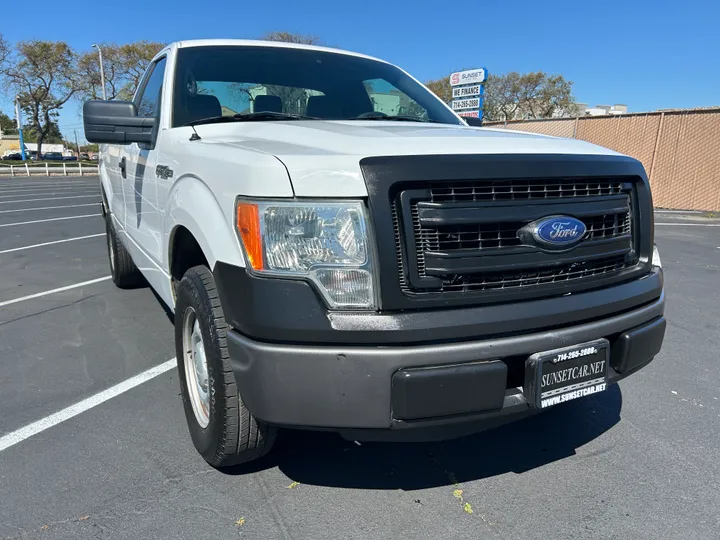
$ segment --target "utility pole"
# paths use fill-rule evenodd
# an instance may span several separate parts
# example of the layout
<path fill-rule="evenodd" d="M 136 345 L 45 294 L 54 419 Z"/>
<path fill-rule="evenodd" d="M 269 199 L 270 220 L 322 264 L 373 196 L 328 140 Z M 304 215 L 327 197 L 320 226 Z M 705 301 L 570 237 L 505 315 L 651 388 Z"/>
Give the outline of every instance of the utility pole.
<path fill-rule="evenodd" d="M 80 158 L 80 149 L 78 141 L 77 130 L 74 130 L 75 137 L 76 141 L 77 153 L 77 157 L 78 163 L 81 159 Z"/>
<path fill-rule="evenodd" d="M 18 97 L 16 97 L 16 118 L 19 137 L 19 142 L 22 160 L 25 161 L 26 157 L 24 141 L 22 127 L 22 118 L 20 104 Z M 40 160 L 40 155 L 36 157 Z"/>
<path fill-rule="evenodd" d="M 100 72 L 101 78 L 102 92 L 103 100 L 107 100 L 105 85 L 104 69 L 103 64 L 102 51 L 100 46 L 96 44 L 93 44 L 92 47 L 97 48 L 99 56 Z"/>

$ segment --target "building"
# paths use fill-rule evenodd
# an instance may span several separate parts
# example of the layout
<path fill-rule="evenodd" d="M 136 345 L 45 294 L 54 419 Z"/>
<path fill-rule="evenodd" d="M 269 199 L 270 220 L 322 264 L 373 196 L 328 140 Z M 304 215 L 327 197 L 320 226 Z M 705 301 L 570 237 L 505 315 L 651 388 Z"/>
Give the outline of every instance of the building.
<path fill-rule="evenodd" d="M 50 152 L 58 152 L 64 155 L 73 155 L 73 153 L 68 151 L 68 149 L 61 143 L 43 143 L 42 148 L 43 154 Z M 27 151 L 37 152 L 37 143 L 33 143 L 27 142 L 25 145 Z"/>
<path fill-rule="evenodd" d="M 578 110 L 577 116 L 597 116 L 618 115 L 627 114 L 628 108 L 626 104 L 604 105 L 598 105 L 594 107 L 590 107 L 585 103 L 577 103 L 576 106 Z"/>
<path fill-rule="evenodd" d="M 9 154 L 20 152 L 20 147 L 19 136 L 15 134 L 10 134 L 4 133 L 0 129 L 0 156 L 5 156 Z M 27 151 L 27 144 L 26 149 Z"/>
<path fill-rule="evenodd" d="M 21 151 L 19 137 L 17 134 L 11 134 L 3 133 L 0 129 L 0 156 L 5 156 L 9 154 L 17 153 Z M 62 143 L 44 143 L 42 147 L 43 154 L 49 152 L 59 152 L 65 155 L 73 155 Z M 30 152 L 37 152 L 37 143 L 25 142 L 25 150 L 28 156 Z"/>

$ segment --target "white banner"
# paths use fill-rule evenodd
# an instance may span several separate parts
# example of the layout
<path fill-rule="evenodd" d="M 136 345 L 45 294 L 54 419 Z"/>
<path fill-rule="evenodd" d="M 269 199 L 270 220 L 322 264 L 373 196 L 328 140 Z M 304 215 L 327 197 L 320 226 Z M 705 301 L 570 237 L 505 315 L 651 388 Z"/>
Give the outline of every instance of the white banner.
<path fill-rule="evenodd" d="M 449 80 L 451 86 L 454 86 L 466 84 L 479 84 L 485 82 L 487 78 L 487 74 L 484 68 L 476 69 L 452 73 Z"/>
<path fill-rule="evenodd" d="M 452 110 L 473 109 L 480 109 L 480 102 L 479 98 L 471 98 L 469 99 L 461 99 L 452 101 Z"/>
<path fill-rule="evenodd" d="M 480 85 L 474 85 L 472 86 L 466 86 L 454 88 L 452 90 L 452 97 L 455 98 L 476 96 L 480 96 Z"/>

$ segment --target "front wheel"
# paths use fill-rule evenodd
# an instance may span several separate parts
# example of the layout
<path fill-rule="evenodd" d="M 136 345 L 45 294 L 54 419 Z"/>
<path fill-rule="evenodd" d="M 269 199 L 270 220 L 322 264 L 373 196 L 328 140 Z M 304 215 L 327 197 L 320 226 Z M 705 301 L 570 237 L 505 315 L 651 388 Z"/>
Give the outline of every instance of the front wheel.
<path fill-rule="evenodd" d="M 197 450 L 210 465 L 220 468 L 247 462 L 263 456 L 272 448 L 278 429 L 256 420 L 244 405 L 239 395 L 227 348 L 227 328 L 212 273 L 205 266 L 196 266 L 186 272 L 178 286 L 175 313 L 175 338 L 178 369 L 185 414 L 192 440 Z"/>

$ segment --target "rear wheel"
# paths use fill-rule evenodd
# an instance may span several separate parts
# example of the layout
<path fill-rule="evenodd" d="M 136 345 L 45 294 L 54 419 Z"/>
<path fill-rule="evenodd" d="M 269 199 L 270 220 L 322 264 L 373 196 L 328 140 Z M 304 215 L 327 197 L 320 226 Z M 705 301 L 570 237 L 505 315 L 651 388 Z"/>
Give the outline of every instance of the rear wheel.
<path fill-rule="evenodd" d="M 106 239 L 112 279 L 116 286 L 120 288 L 130 288 L 135 286 L 142 282 L 142 276 L 133 261 L 129 253 L 119 238 L 113 223 L 111 214 L 108 212 L 105 219 L 106 223 Z"/>
<path fill-rule="evenodd" d="M 256 420 L 244 405 L 238 393 L 237 385 L 227 349 L 227 328 L 212 273 L 204 266 L 196 266 L 187 271 L 178 285 L 175 315 L 175 335 L 178 369 L 186 419 L 193 442 L 198 451 L 209 464 L 219 468 L 247 462 L 263 456 L 271 449 L 277 434 L 277 429 Z"/>

